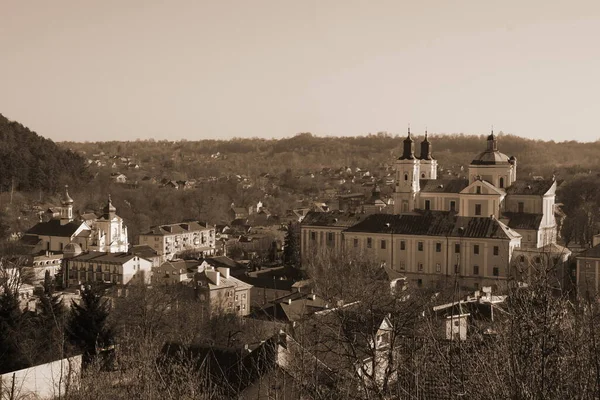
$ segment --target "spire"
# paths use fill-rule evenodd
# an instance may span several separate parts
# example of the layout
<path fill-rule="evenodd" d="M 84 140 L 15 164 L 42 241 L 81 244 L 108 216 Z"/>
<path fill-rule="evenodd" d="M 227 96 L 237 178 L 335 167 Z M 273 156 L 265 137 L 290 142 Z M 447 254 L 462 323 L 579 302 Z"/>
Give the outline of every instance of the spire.
<path fill-rule="evenodd" d="M 61 202 L 63 206 L 65 206 L 72 205 L 74 201 L 73 200 L 69 195 L 68 192 L 68 185 L 65 185 L 65 187 L 63 195 L 61 199 Z"/>
<path fill-rule="evenodd" d="M 106 206 L 104 207 L 103 212 L 103 216 L 107 219 L 111 219 L 115 216 L 116 210 L 116 209 L 113 205 L 111 200 L 111 196 L 109 193 L 108 197 L 108 201 Z"/>
<path fill-rule="evenodd" d="M 491 133 L 487 139 L 487 150 L 488 152 L 492 151 L 496 151 L 498 150 L 497 143 L 497 137 L 494 135 L 493 126 L 492 124 Z"/>
<path fill-rule="evenodd" d="M 403 152 L 402 156 L 398 159 L 403 160 L 413 160 L 414 158 L 414 150 L 413 146 L 414 142 L 411 136 L 410 130 L 410 126 L 409 124 L 407 137 L 403 142 Z"/>

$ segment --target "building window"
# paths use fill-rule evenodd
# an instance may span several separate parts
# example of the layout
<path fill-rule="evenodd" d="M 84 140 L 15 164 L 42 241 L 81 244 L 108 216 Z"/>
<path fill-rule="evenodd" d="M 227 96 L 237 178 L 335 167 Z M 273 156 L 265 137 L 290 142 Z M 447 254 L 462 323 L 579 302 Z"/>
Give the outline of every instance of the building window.
<path fill-rule="evenodd" d="M 535 261 L 537 264 L 541 264 L 541 257 L 537 256 L 535 257 Z"/>
<path fill-rule="evenodd" d="M 460 253 L 460 244 L 456 243 L 458 244 L 455 244 L 455 253 Z"/>
<path fill-rule="evenodd" d="M 422 263 L 418 263 L 418 271 L 421 271 L 419 272 L 423 271 L 423 265 Z"/>
<path fill-rule="evenodd" d="M 518 202 L 518 211 L 519 213 L 523 213 L 524 211 L 524 202 Z"/>
<path fill-rule="evenodd" d="M 367 238 L 367 248 L 372 248 L 372 238 Z"/>
<path fill-rule="evenodd" d="M 479 267 L 478 265 L 474 265 L 473 268 L 473 274 L 475 275 L 479 275 Z"/>
<path fill-rule="evenodd" d="M 441 272 L 441 265 L 440 263 L 436 263 L 436 272 L 439 272 L 437 273 Z"/>
<path fill-rule="evenodd" d="M 405 264 L 402 260 L 400 263 L 399 269 L 400 268 L 401 271 L 404 271 L 405 269 Z"/>
<path fill-rule="evenodd" d="M 479 254 L 479 245 L 474 245 L 473 250 L 474 250 L 474 254 Z"/>
<path fill-rule="evenodd" d="M 406 250 L 406 242 L 403 240 L 401 240 L 400 243 L 400 250 Z"/>
<path fill-rule="evenodd" d="M 417 282 L 418 287 L 422 287 L 423 283 L 422 279 L 418 279 Z"/>
<path fill-rule="evenodd" d="M 386 240 L 381 240 L 381 249 L 386 249 Z"/>
<path fill-rule="evenodd" d="M 424 242 L 420 241 L 417 243 L 418 251 L 423 251 L 423 243 Z"/>
<path fill-rule="evenodd" d="M 502 177 L 500 177 L 499 182 L 499 186 L 500 188 L 504 188 L 504 178 Z"/>
<path fill-rule="evenodd" d="M 476 194 L 481 194 L 481 186 L 477 186 L 476 189 Z"/>
<path fill-rule="evenodd" d="M 359 244 L 359 242 L 358 238 L 354 238 L 353 240 L 353 244 L 355 248 L 357 248 Z"/>
<path fill-rule="evenodd" d="M 493 276 L 499 276 L 499 268 L 497 267 L 493 267 Z"/>
<path fill-rule="evenodd" d="M 404 176 L 404 180 L 407 181 L 408 181 L 408 174 L 405 174 Z"/>
<path fill-rule="evenodd" d="M 456 202 L 454 201 L 450 201 L 450 211 L 456 211 Z"/>
<path fill-rule="evenodd" d="M 476 216 L 480 216 L 482 211 L 481 206 L 481 204 L 475 204 L 475 214 Z"/>
<path fill-rule="evenodd" d="M 430 200 L 425 200 L 425 210 L 430 210 Z"/>
<path fill-rule="evenodd" d="M 334 233 L 330 232 L 328 232 L 327 235 L 327 240 L 329 241 L 333 241 L 334 239 Z"/>
<path fill-rule="evenodd" d="M 316 240 L 316 232 L 313 231 L 311 232 L 310 233 L 311 240 Z"/>
<path fill-rule="evenodd" d="M 499 248 L 498 246 L 494 246 L 493 249 L 493 254 L 494 256 L 498 256 L 499 254 Z"/>
<path fill-rule="evenodd" d="M 422 177 L 424 180 L 425 176 L 425 173 L 422 173 L 421 175 L 421 179 Z"/>
<path fill-rule="evenodd" d="M 442 244 L 441 242 L 437 242 L 435 248 L 436 248 L 436 252 L 441 252 L 442 248 Z"/>
<path fill-rule="evenodd" d="M 525 262 L 525 257 L 526 256 L 522 255 L 520 257 L 520 262 L 523 262 L 521 263 Z"/>

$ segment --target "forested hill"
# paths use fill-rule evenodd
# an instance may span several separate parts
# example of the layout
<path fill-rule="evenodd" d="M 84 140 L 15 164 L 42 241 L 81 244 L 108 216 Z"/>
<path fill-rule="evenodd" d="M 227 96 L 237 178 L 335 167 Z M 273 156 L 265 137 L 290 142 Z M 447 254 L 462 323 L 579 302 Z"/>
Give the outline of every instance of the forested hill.
<path fill-rule="evenodd" d="M 88 179 L 85 164 L 85 159 L 80 155 L 69 150 L 63 149 L 51 140 L 42 137 L 21 124 L 10 120 L 0 114 L 0 191 L 6 191 L 12 189 L 22 191 L 40 190 L 50 192 L 54 192 L 64 184 L 73 183 Z"/>
<path fill-rule="evenodd" d="M 295 171 L 316 171 L 322 168 L 349 166 L 369 169 L 385 163 L 391 164 L 400 155 L 405 135 L 393 135 L 382 133 L 356 137 L 319 137 L 305 132 L 289 138 L 279 139 L 248 139 L 181 141 L 160 141 L 148 140 L 127 142 L 61 143 L 66 147 L 85 152 L 87 157 L 92 158 L 92 154 L 103 152 L 108 155 L 129 156 L 144 167 L 158 167 L 146 172 L 162 177 L 178 172 L 182 178 L 197 178 L 203 176 L 217 176 L 225 174 L 244 174 L 256 176 L 262 173 L 279 174 L 289 168 Z M 549 177 L 553 174 L 568 175 L 595 170 L 599 167 L 600 141 L 590 143 L 545 141 L 528 139 L 499 133 L 499 150 L 508 155 L 517 157 L 520 177 L 524 178 L 528 175 L 540 175 Z M 459 134 L 439 135 L 429 133 L 429 138 L 433 147 L 433 153 L 441 168 L 455 170 L 467 166 L 475 156 L 486 148 L 486 134 L 476 136 Z M 419 154 L 422 135 L 415 135 L 415 153 Z"/>

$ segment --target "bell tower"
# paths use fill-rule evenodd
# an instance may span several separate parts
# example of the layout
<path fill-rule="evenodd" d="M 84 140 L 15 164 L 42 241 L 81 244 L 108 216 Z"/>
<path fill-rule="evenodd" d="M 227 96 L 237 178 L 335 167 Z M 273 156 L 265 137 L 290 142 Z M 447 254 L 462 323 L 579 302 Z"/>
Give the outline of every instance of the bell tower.
<path fill-rule="evenodd" d="M 403 155 L 397 159 L 395 164 L 396 174 L 394 196 L 394 213 L 397 214 L 411 212 L 415 209 L 416 201 L 416 196 L 420 189 L 419 181 L 420 177 L 420 162 L 414 154 L 414 140 L 412 139 L 409 126 L 407 137 L 403 142 Z"/>
<path fill-rule="evenodd" d="M 421 143 L 420 166 L 420 179 L 437 179 L 437 161 L 432 155 L 432 147 L 431 143 L 428 138 L 428 134 L 426 129 L 424 139 Z"/>
<path fill-rule="evenodd" d="M 61 198 L 60 219 L 60 224 L 65 225 L 73 221 L 73 206 L 74 200 L 69 196 L 68 189 L 68 185 L 65 185 L 64 193 Z"/>

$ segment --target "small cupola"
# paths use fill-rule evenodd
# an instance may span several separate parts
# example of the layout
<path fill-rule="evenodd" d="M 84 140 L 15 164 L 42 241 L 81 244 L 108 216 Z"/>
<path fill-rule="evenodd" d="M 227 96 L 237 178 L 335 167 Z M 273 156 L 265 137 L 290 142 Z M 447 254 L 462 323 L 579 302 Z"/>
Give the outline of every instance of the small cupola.
<path fill-rule="evenodd" d="M 432 160 L 433 158 L 431 152 L 432 148 L 431 143 L 428 139 L 428 134 L 426 130 L 425 133 L 425 137 L 423 141 L 421 143 L 421 150 L 420 159 L 423 160 Z"/>

